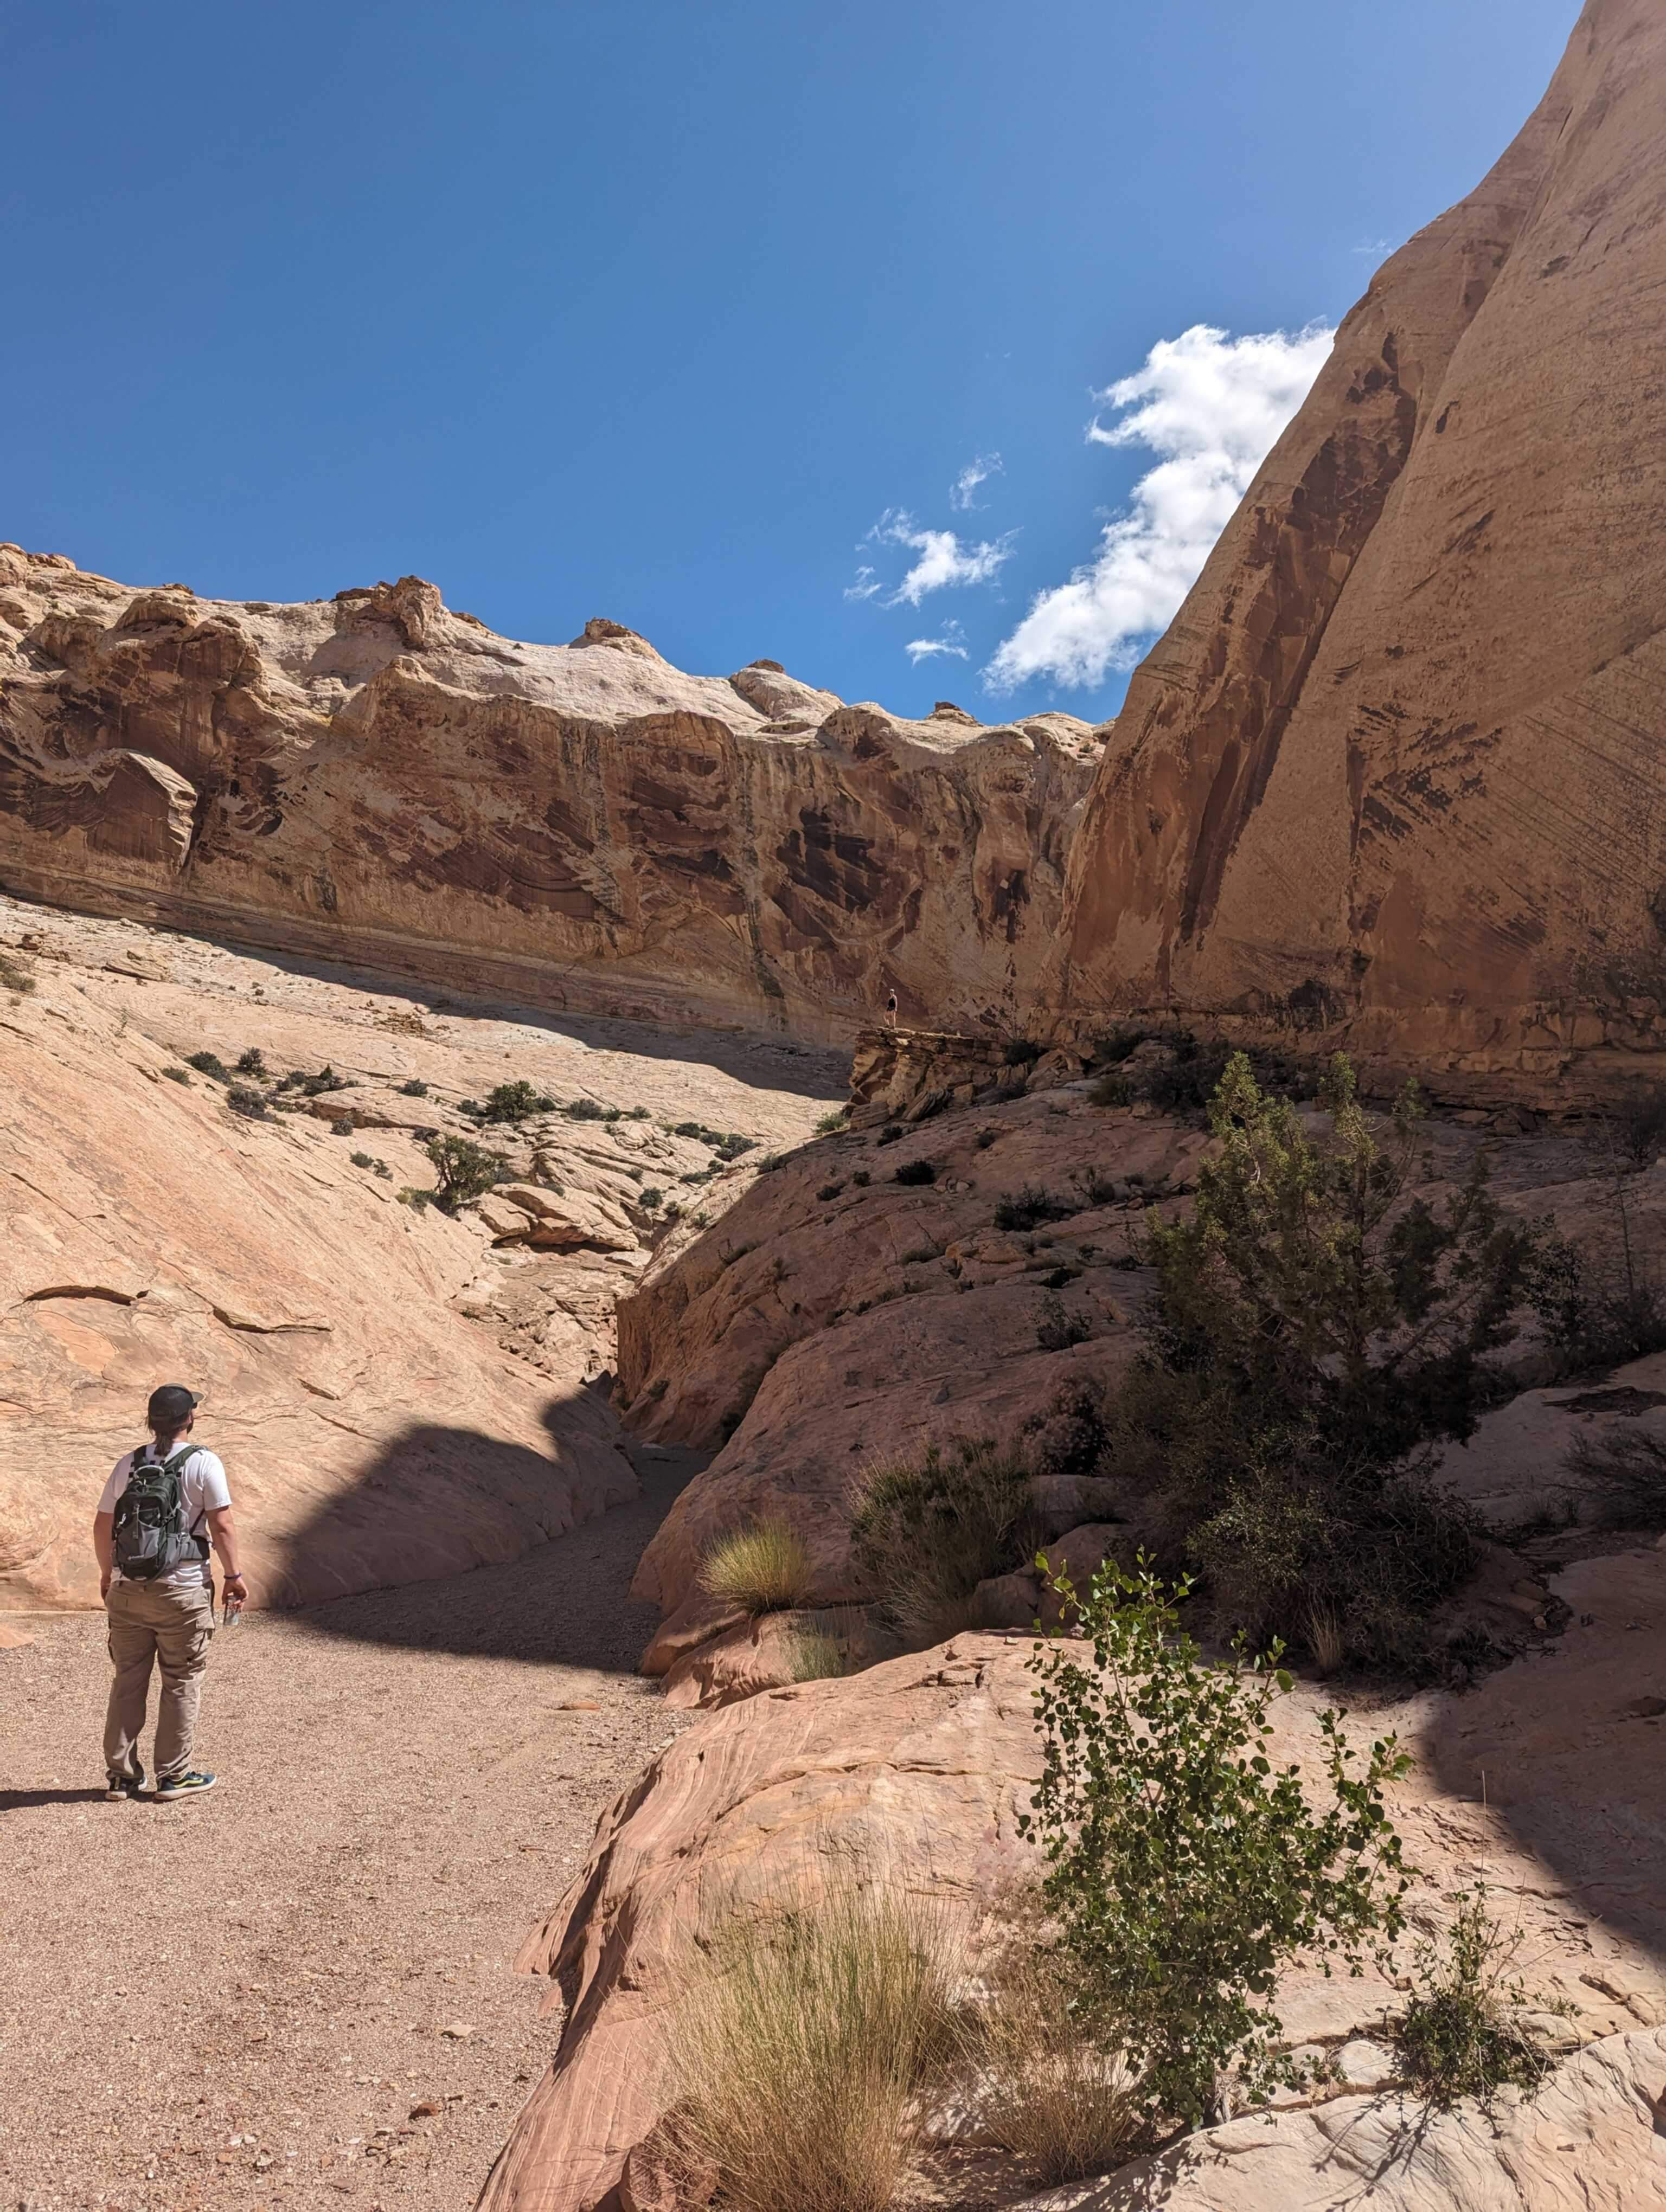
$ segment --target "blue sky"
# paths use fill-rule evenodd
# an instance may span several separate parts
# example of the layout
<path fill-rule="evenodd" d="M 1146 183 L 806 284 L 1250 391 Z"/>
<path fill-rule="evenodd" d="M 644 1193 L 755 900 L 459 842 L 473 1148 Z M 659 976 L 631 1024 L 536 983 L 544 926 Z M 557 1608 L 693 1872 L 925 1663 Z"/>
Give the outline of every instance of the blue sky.
<path fill-rule="evenodd" d="M 562 641 L 598 613 L 635 626 L 680 665 L 719 673 L 763 655 L 842 694 L 917 713 L 947 695 L 988 719 L 1056 705 L 1095 720 L 1113 710 L 1126 680 L 1103 635 L 1023 630 L 1029 607 L 1094 558 L 1119 517 L 1160 568 L 1171 514 L 1126 505 L 1161 453 L 1114 434 L 1142 410 L 1158 424 L 1199 387 L 1234 392 L 1239 445 L 1308 362 L 1195 339 L 1117 406 L 1099 394 L 1201 324 L 1241 338 L 1336 320 L 1388 249 L 1474 185 L 1542 92 L 1577 12 L 1575 0 L 610 0 L 605 4 L 175 4 L 166 9 L 0 3 L 0 194 L 11 269 L 0 348 L 0 535 L 136 583 L 182 580 L 207 595 L 299 599 L 414 570 L 511 637 Z M 988 472 L 957 504 L 953 489 L 982 456 Z"/>

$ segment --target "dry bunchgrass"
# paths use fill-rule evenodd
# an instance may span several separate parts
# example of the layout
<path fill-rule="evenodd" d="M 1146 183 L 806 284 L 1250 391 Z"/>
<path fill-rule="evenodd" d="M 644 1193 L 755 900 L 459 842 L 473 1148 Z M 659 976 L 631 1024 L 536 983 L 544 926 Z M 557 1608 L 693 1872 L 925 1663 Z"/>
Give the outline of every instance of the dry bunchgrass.
<path fill-rule="evenodd" d="M 1000 1954 L 987 1970 L 988 2002 L 962 2023 L 960 2052 L 964 2080 L 990 2138 L 1022 2160 L 1041 2183 L 1049 2185 L 1110 2170 L 1128 2158 L 1146 2124 L 1136 2078 L 1071 2003 L 1061 1963 L 1049 1945 L 1039 1899 L 1021 1894 L 1002 1907 L 1009 1934 Z"/>
<path fill-rule="evenodd" d="M 735 1923 L 691 1978 L 672 2033 L 673 2150 L 691 2172 L 716 2173 L 718 2198 L 730 2212 L 885 2212 L 903 2183 L 919 2147 L 923 2094 L 946 2065 L 954 2046 L 958 1947 L 953 1923 L 927 1904 L 875 1891 L 847 1876 L 824 1893 Z"/>
<path fill-rule="evenodd" d="M 853 1657 L 847 1640 L 819 1629 L 803 1629 L 793 1636 L 790 1656 L 794 1682 L 845 1677 L 854 1670 Z"/>
<path fill-rule="evenodd" d="M 761 1521 L 719 1540 L 706 1554 L 699 1571 L 699 1585 L 708 1595 L 754 1615 L 795 1608 L 809 1596 L 813 1578 L 812 1564 L 802 1540 L 781 1521 Z"/>
<path fill-rule="evenodd" d="M 1322 1605 L 1312 1607 L 1306 1622 L 1305 1638 L 1316 1671 L 1322 1676 L 1332 1674 L 1341 1668 L 1347 1656 L 1347 1640 L 1335 1608 Z"/>

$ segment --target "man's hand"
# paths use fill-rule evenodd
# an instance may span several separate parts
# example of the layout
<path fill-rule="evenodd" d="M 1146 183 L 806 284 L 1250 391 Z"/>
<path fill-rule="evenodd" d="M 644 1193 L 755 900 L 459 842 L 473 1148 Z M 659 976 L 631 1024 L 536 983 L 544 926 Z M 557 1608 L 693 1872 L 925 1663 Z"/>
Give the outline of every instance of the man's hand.
<path fill-rule="evenodd" d="M 100 1571 L 100 1584 L 101 1601 L 106 1600 L 113 1578 L 112 1569 L 106 1568 Z"/>

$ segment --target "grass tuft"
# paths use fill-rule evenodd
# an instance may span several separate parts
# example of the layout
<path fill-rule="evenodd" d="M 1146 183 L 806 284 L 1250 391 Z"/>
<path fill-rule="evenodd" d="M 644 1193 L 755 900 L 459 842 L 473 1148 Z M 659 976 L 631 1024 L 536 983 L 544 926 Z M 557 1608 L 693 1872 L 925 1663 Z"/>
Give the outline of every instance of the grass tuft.
<path fill-rule="evenodd" d="M 708 1595 L 756 1616 L 795 1607 L 809 1597 L 814 1574 L 803 1540 L 782 1522 L 764 1520 L 737 1530 L 718 1540 L 703 1559 L 698 1577 L 700 1587 Z"/>
<path fill-rule="evenodd" d="M 1460 1896 L 1455 1921 L 1444 1945 L 1420 1944 L 1415 1955 L 1414 1992 L 1397 2028 L 1398 2040 L 1414 2087 L 1431 2102 L 1443 2107 L 1470 2096 L 1487 2103 L 1505 2086 L 1532 2091 L 1551 2069 L 1552 2059 L 1526 2022 L 1527 1993 L 1511 1972 L 1519 1941 L 1503 1931 L 1487 1909 L 1484 1890 L 1479 1886 Z"/>

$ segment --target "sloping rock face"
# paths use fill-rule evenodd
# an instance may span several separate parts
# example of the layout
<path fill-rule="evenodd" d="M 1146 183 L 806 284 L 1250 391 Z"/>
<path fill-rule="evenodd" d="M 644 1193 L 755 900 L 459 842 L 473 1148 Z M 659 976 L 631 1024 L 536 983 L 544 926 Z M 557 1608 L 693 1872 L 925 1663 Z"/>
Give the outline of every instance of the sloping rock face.
<path fill-rule="evenodd" d="M 116 1455 L 142 1440 L 144 1401 L 157 1382 L 183 1380 L 204 1395 L 198 1433 L 227 1459 L 256 1603 L 298 1603 L 512 1558 L 636 1492 L 614 1414 L 595 1382 L 613 1363 L 613 1303 L 641 1273 L 677 1203 L 721 1206 L 770 1146 L 805 1136 L 833 1091 L 830 1067 L 801 1048 L 684 1036 L 675 1058 L 658 1036 L 629 1025 L 465 1012 L 131 925 L 40 913 L 0 899 L 0 1060 L 6 1108 L 0 1198 L 0 1613 L 97 1602 L 89 1529 L 99 1487 Z M 435 1184 L 423 1129 L 484 1139 L 520 1180 L 454 1218 L 398 1200 Z M 519 1078 L 556 1103 L 516 1127 L 479 1128 L 459 1106 Z M 228 1088 L 183 1062 L 206 1050 L 229 1069 L 252 1048 L 265 1067 L 235 1077 L 261 1118 L 231 1110 Z M 310 1095 L 285 1079 L 328 1069 L 334 1085 Z M 725 1167 L 712 1139 L 751 1146 Z"/>
<path fill-rule="evenodd" d="M 436 588 L 414 577 L 295 606 L 204 601 L 179 585 L 141 592 L 76 569 L 66 559 L 0 545 L 0 884 L 24 896 L 154 921 L 575 1010 L 712 1022 L 843 1040 L 895 990 L 907 1013 L 1025 1005 L 1060 921 L 1067 842 L 1100 751 L 1086 725 L 1060 715 L 986 730 L 956 708 L 911 723 L 812 689 L 763 662 L 725 679 L 686 677 L 622 625 L 595 621 L 568 647 L 511 643 L 443 605 Z"/>
<path fill-rule="evenodd" d="M 1449 1097 L 1570 1104 L 1666 1066 L 1666 397 L 1654 368 L 1666 340 L 1666 19 L 1651 0 L 1590 0 L 1542 104 L 1481 185 L 1392 257 L 1341 325 L 1332 356 L 1220 541 L 1174 623 L 1134 676 L 1073 854 L 1063 961 L 1049 988 L 1083 1028 L 1117 1013 L 1199 1017 L 1245 1038 L 1312 1030 L 1316 1044 L 1346 1043 L 1375 1074 L 1412 1066 Z"/>
<path fill-rule="evenodd" d="M 1554 1654 L 1517 1662 L 1468 1699 L 1428 1695 L 1370 1713 L 1370 1735 L 1396 1728 L 1418 1761 L 1391 1803 L 1414 1877 L 1412 1925 L 1434 1934 L 1449 1923 L 1452 1893 L 1481 1878 L 1523 1942 L 1531 1988 L 1566 2014 L 1548 2017 L 1562 2044 L 1587 2045 L 1496 2133 L 1472 2110 L 1442 2124 L 1432 2154 L 1419 2130 L 1427 2118 L 1396 2098 L 1341 2097 L 1310 2112 L 1192 2138 L 1181 2154 L 1129 2171 L 1128 2193 L 1082 2191 L 1072 2204 L 1254 2208 L 1334 2206 L 1356 2183 L 1363 2146 L 1388 2159 L 1404 2212 L 1658 2203 L 1666 2165 L 1655 2118 L 1666 2075 L 1666 1987 L 1654 1958 L 1666 1933 L 1666 1897 L 1641 1838 L 1666 1808 L 1660 1761 L 1649 1764 L 1633 1706 L 1654 1675 L 1645 1630 L 1666 1624 L 1666 1557 L 1654 1552 L 1583 1564 L 1567 1595 L 1591 1616 Z M 604 2203 L 674 2091 L 663 2059 L 675 2008 L 723 1919 L 773 1900 L 812 1898 L 821 1880 L 854 1860 L 881 1883 L 976 1910 L 1037 1869 L 1015 1826 L 1038 1771 L 1026 1641 L 970 1636 L 854 1678 L 770 1692 L 696 1722 L 603 1818 L 587 1867 L 520 1955 L 524 1968 L 554 1976 L 567 2011 L 556 2059 L 526 2107 L 480 2201 L 486 2212 L 588 2212 Z M 1291 2041 L 1340 2055 L 1402 2002 L 1390 1984 L 1294 1971 L 1280 1989 L 1278 2004 Z M 1278 1758 L 1315 1770 L 1321 1689 L 1301 1687 L 1278 1708 Z M 1619 1826 L 1607 1818 L 1617 1760 L 1635 1778 Z M 1492 1778 L 1486 1804 L 1475 1783 L 1477 1760 Z M 1007 2202 L 1031 2196 L 1016 2172 Z"/>

